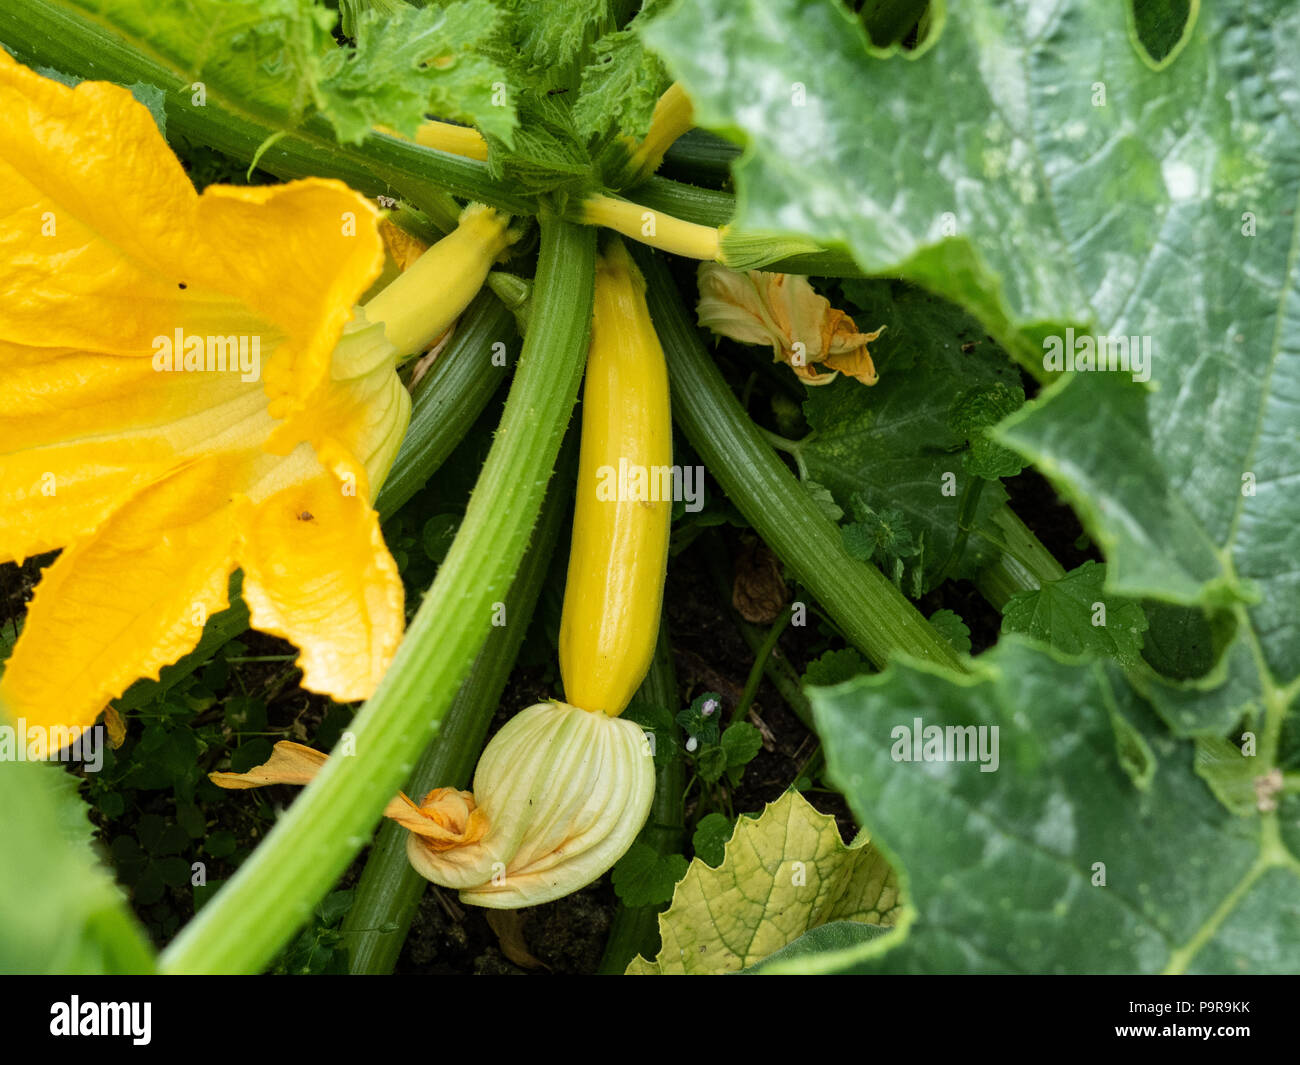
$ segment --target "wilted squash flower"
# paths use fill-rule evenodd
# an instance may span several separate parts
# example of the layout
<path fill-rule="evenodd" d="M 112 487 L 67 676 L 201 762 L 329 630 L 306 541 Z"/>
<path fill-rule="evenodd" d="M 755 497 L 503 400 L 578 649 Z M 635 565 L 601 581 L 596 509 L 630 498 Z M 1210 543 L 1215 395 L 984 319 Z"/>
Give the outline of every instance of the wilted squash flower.
<path fill-rule="evenodd" d="M 787 363 L 804 383 L 817 386 L 828 384 L 841 372 L 868 386 L 879 380 L 867 345 L 879 337 L 884 327 L 870 333 L 860 333 L 853 319 L 814 290 L 806 277 L 754 270 L 739 272 L 713 262 L 702 262 L 698 271 L 700 299 L 697 308 L 699 325 L 743 343 L 772 345 L 774 360 Z"/>
<path fill-rule="evenodd" d="M 495 735 L 480 758 L 471 793 L 453 793 L 431 803 L 432 792 L 420 809 L 445 817 L 449 802 L 470 803 L 456 825 L 466 825 L 480 813 L 486 830 L 478 837 L 449 842 L 422 832 L 409 823 L 408 856 L 414 868 L 430 881 L 459 890 L 462 901 L 489 908 L 514 908 L 550 902 L 598 878 L 624 854 L 643 825 L 653 797 L 655 766 L 643 731 L 630 721 L 556 701 L 537 704 L 518 713 Z"/>
<path fill-rule="evenodd" d="M 428 792 L 418 805 L 402 793 L 388 803 L 383 815 L 408 829 L 407 852 L 413 868 L 438 885 L 459 890 L 462 901 L 487 908 L 516 908 L 550 902 L 598 878 L 627 850 L 644 823 L 653 796 L 655 767 L 643 730 L 629 721 L 555 701 L 533 705 L 511 718 L 486 747 L 475 773 L 472 792 L 440 787 Z M 224 788 L 251 788 L 274 784 L 307 785 L 327 759 L 325 754 L 294 743 L 279 742 L 267 763 L 245 773 L 211 773 L 210 780 Z"/>
<path fill-rule="evenodd" d="M 376 212 L 364 198 L 335 181 L 309 180 L 268 187 L 211 187 L 199 196 L 146 110 L 124 88 L 92 81 L 71 88 L 35 74 L 0 51 L 0 452 L 0 561 L 19 560 L 60 547 L 63 554 L 46 570 L 0 684 L 0 704 L 30 727 L 85 727 L 137 678 L 149 677 L 196 646 L 206 618 L 227 606 L 227 577 L 240 567 L 252 626 L 297 644 L 304 687 L 349 702 L 372 694 L 402 637 L 403 587 L 370 503 L 398 450 L 409 416 L 409 397 L 394 369 L 420 338 L 436 336 L 463 306 L 422 306 L 397 285 L 413 277 L 416 293 L 445 280 L 448 262 L 416 265 L 363 311 L 353 307 L 383 267 Z M 491 259 L 505 246 L 505 220 L 479 207 L 465 219 L 475 235 L 496 234 L 476 256 L 463 233 L 454 249 L 471 276 L 455 280 L 454 298 L 478 290 Z"/>

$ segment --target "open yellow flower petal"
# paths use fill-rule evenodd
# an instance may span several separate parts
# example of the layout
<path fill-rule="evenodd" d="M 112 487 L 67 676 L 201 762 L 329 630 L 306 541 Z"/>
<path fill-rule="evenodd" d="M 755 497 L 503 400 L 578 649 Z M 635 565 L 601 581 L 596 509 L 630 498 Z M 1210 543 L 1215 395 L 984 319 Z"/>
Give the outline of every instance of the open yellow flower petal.
<path fill-rule="evenodd" d="M 228 575 L 242 565 L 254 624 L 289 637 L 300 647 L 307 686 L 349 701 L 371 695 L 400 639 L 404 616 L 401 585 L 369 505 L 396 453 L 409 416 L 409 398 L 394 370 L 399 352 L 354 307 L 383 266 L 375 208 L 338 182 L 311 180 L 270 187 L 194 189 L 146 110 L 121 87 L 90 82 L 71 88 L 38 75 L 0 54 L 0 363 L 0 560 L 63 547 L 65 552 L 46 573 L 0 686 L 8 710 L 32 724 L 89 725 L 108 700 L 193 648 L 207 616 L 225 606 Z"/>
<path fill-rule="evenodd" d="M 124 88 L 90 81 L 70 88 L 35 73 L 0 54 L 0 110 L 8 119 L 0 130 L 0 308 L 0 342 L 10 345 L 63 348 L 130 357 L 152 356 L 155 336 L 257 335 L 276 357 L 266 360 L 263 379 L 275 418 L 293 413 L 328 373 L 331 352 L 355 302 L 381 270 L 383 258 L 372 205 L 340 183 L 313 179 L 279 186 L 247 188 L 212 187 L 198 196 L 148 113 Z"/>
<path fill-rule="evenodd" d="M 365 500 L 343 494 L 337 481 L 323 471 L 317 478 L 284 488 L 255 507 L 239 557 L 244 573 L 243 593 L 254 629 L 286 637 L 302 650 L 297 663 L 303 671 L 302 687 L 345 701 L 365 698 L 375 690 L 401 639 L 404 621 L 403 588 L 397 568 L 384 544 L 376 515 Z"/>
<path fill-rule="evenodd" d="M 230 501 L 236 470 L 213 458 L 190 463 L 147 488 L 114 513 L 92 536 L 68 548 L 45 572 L 29 609 L 24 629 L 0 679 L 0 701 L 15 718 L 25 718 L 28 727 L 80 726 L 92 723 L 108 701 L 139 677 L 158 677 L 158 670 L 194 648 L 207 617 L 227 606 L 227 580 L 235 565 L 239 501 Z M 214 508 L 214 495 L 228 501 Z"/>

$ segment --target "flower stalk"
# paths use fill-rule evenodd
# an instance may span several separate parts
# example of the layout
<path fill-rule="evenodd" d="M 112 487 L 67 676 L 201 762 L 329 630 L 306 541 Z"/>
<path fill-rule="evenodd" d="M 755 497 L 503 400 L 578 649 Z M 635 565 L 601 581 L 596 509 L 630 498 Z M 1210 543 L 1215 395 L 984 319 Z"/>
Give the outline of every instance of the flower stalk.
<path fill-rule="evenodd" d="M 668 252 L 695 259 L 710 260 L 718 259 L 720 245 L 720 231 L 715 227 L 694 223 L 647 208 L 642 205 L 598 192 L 588 197 L 581 204 L 579 220 L 588 225 L 605 227 L 631 239 Z"/>

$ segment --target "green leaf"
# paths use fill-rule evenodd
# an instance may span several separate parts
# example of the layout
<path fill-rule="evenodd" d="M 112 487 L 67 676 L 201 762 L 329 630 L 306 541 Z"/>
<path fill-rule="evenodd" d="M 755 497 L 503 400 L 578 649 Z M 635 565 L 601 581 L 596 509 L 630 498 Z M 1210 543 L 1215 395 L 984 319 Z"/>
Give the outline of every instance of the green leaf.
<path fill-rule="evenodd" d="M 1139 660 L 1147 619 L 1139 604 L 1103 594 L 1106 566 L 1089 560 L 1056 581 L 1045 582 L 1039 589 L 1015 594 L 1005 606 L 1002 627 L 1004 633 L 1021 633 L 1043 642 L 1066 654 L 1109 656 L 1130 667 Z"/>
<path fill-rule="evenodd" d="M 831 491 L 838 505 L 851 512 L 855 495 L 876 512 L 899 511 L 914 536 L 925 541 L 921 591 L 927 591 L 940 579 L 945 561 L 958 540 L 963 496 L 976 478 L 967 471 L 960 454 L 968 439 L 949 425 L 949 413 L 959 396 L 972 388 L 1018 387 L 1019 375 L 999 346 L 986 342 L 983 328 L 956 307 L 913 287 L 887 282 L 846 282 L 842 288 L 860 328 L 888 327 L 871 349 L 881 380 L 870 389 L 846 378 L 808 391 L 804 409 L 813 433 L 796 447 L 807 476 Z M 951 576 L 969 576 L 995 550 L 979 532 L 1007 497 L 1000 485 L 985 484 L 976 503 L 972 532 Z"/>
<path fill-rule="evenodd" d="M 654 962 L 639 957 L 629 967 L 628 974 L 720 973 L 743 970 L 795 941 L 808 930 L 835 921 L 848 920 L 889 927 L 897 918 L 897 888 L 890 868 L 865 838 L 844 846 L 834 818 L 816 812 L 798 792 L 790 791 L 766 807 L 758 819 L 741 818 L 725 851 L 721 866 L 715 869 L 696 858 L 675 890 L 671 907 L 658 917 L 662 948 Z"/>
<path fill-rule="evenodd" d="M 806 479 L 801 483 L 813 498 L 820 510 L 833 522 L 839 522 L 844 515 L 844 510 L 837 504 L 831 491 L 823 485 L 811 479 Z"/>
<path fill-rule="evenodd" d="M 310 0 L 63 0 L 63 5 L 72 7 L 161 56 L 167 64 L 184 67 L 192 83 L 202 83 L 205 98 L 211 96 L 238 101 L 239 109 L 277 124 L 299 125 L 316 106 L 314 86 L 321 73 L 323 59 L 335 46 L 330 32 L 335 20 L 334 13 Z"/>
<path fill-rule="evenodd" d="M 988 430 L 1024 405 L 1023 389 L 998 382 L 988 387 L 972 389 L 957 397 L 949 416 L 949 424 L 953 431 L 968 438 L 971 447 L 963 457 L 963 464 L 970 473 L 990 481 L 1019 474 L 1026 463 L 1018 455 L 997 443 L 989 435 Z"/>
<path fill-rule="evenodd" d="M 708 865 L 714 867 L 720 866 L 724 859 L 725 845 L 732 836 L 735 826 L 734 820 L 722 814 L 714 812 L 706 815 L 700 820 L 695 829 L 692 840 L 692 846 L 696 857 Z"/>
<path fill-rule="evenodd" d="M 1253 760 L 1245 755 L 1240 747 L 1228 740 L 1218 737 L 1205 737 L 1197 740 L 1194 766 L 1197 773 L 1226 807 L 1240 817 L 1251 816 L 1257 809 L 1257 796 L 1255 788 L 1256 770 Z"/>
<path fill-rule="evenodd" d="M 827 686 L 840 683 L 867 671 L 870 667 L 864 658 L 852 647 L 826 652 L 816 659 L 808 663 L 803 674 L 803 684 L 808 685 Z"/>
<path fill-rule="evenodd" d="M 897 663 L 883 674 L 810 694 L 831 777 L 906 885 L 910 921 L 891 937 L 830 959 L 834 966 L 890 972 L 1288 972 L 1300 965 L 1300 860 L 1283 842 L 1276 812 L 1240 818 L 1223 807 L 1194 770 L 1192 743 L 1170 737 L 1113 663 L 1066 664 L 1012 635 L 974 662 L 975 675 L 954 681 L 931 670 Z M 997 728 L 997 769 L 987 773 L 974 761 L 903 761 L 917 717 L 927 726 Z M 1121 762 L 1117 718 L 1144 745 L 1151 764 L 1143 788 Z M 1253 759 L 1255 776 L 1271 771 L 1267 755 Z"/>
<path fill-rule="evenodd" d="M 656 906 L 668 902 L 672 897 L 675 884 L 687 873 L 687 860 L 680 854 L 661 855 L 652 845 L 636 840 L 614 867 L 611 879 L 618 896 L 627 907 Z"/>
<path fill-rule="evenodd" d="M 469 123 L 509 144 L 518 123 L 513 107 L 502 104 L 500 91 L 507 83 L 506 70 L 479 52 L 497 29 L 498 11 L 492 0 L 462 0 L 456 3 L 419 9 L 404 6 L 393 13 L 366 12 L 356 23 L 356 49 L 336 49 L 326 55 L 315 98 L 343 142 L 360 144 L 376 125 L 387 125 L 411 137 L 428 113 Z"/>
<path fill-rule="evenodd" d="M 601 32 L 612 27 L 613 19 L 610 0 L 510 0 L 508 5 L 514 20 L 514 38 L 523 60 L 531 69 L 563 68 L 580 55 Z"/>
<path fill-rule="evenodd" d="M 58 765 L 0 760 L 0 808 L 22 814 L 0 819 L 0 971 L 13 974 L 91 974 L 144 972 L 153 969 L 152 952 L 113 882 L 96 859 L 90 845 L 92 832 L 75 778 Z"/>
<path fill-rule="evenodd" d="M 695 756 L 695 767 L 701 779 L 706 782 L 710 783 L 717 782 L 728 769 L 729 760 L 727 753 L 720 744 L 703 746 Z"/>
<path fill-rule="evenodd" d="M 560 97 L 550 97 L 529 92 L 520 94 L 516 103 L 520 124 L 508 143 L 486 130 L 489 147 L 489 166 L 493 176 L 511 181 L 532 193 L 548 192 L 568 187 L 575 194 L 591 183 L 592 162 L 573 123 L 571 112 Z"/>
<path fill-rule="evenodd" d="M 1300 370 L 1295 246 L 1300 192 L 1300 83 L 1292 43 L 1300 33 L 1300 8 L 1282 1 L 1206 5 L 1175 61 L 1157 71 L 1137 43 L 1127 4 L 1085 0 L 977 0 L 949 6 L 923 48 L 912 54 L 874 52 L 843 6 L 830 0 L 701 0 L 676 6 L 647 29 L 647 37 L 691 92 L 701 124 L 748 141 L 736 174 L 740 230 L 795 232 L 847 247 L 865 272 L 907 278 L 962 304 L 1025 365 L 1046 376 L 1044 341 L 1061 343 L 1068 325 L 1099 336 L 1150 341 L 1149 389 L 1118 373 L 1081 373 L 1046 392 L 1003 427 L 997 439 L 1032 459 L 1074 503 L 1109 562 L 1108 578 L 1116 594 L 1212 604 L 1245 601 L 1267 665 L 1284 682 L 1300 673 L 1300 568 L 1300 502 L 1288 485 L 1300 463 L 1300 437 L 1294 430 Z"/>
<path fill-rule="evenodd" d="M 356 46 L 338 46 L 331 33 L 336 14 L 314 0 L 66 0 L 65 4 L 113 30 L 185 75 L 197 96 L 184 102 L 189 106 L 207 106 L 208 99 L 284 130 L 295 129 L 319 111 L 330 121 L 340 142 L 361 143 L 377 123 L 411 134 L 427 112 L 473 123 L 507 140 L 516 123 L 513 107 L 495 105 L 492 86 L 507 81 L 504 69 L 478 52 L 495 30 L 499 13 L 491 0 L 470 0 L 418 9 L 404 4 L 391 13 L 368 11 L 355 20 Z"/>
<path fill-rule="evenodd" d="M 850 500 L 855 520 L 840 529 L 846 552 L 857 559 L 873 563 L 903 591 L 915 598 L 921 594 L 921 566 L 924 556 L 924 538 L 914 536 L 901 512 L 892 508 L 876 513 L 860 494 Z M 912 579 L 905 583 L 904 574 L 910 572 Z M 915 559 L 910 569 L 906 566 L 909 559 Z"/>
<path fill-rule="evenodd" d="M 579 130 L 589 137 L 596 137 L 615 132 L 636 140 L 643 139 L 649 129 L 654 109 L 660 97 L 671 81 L 660 59 L 645 47 L 640 32 L 657 10 L 666 5 L 649 0 L 627 28 L 605 36 L 594 45 L 592 61 L 582 70 L 580 91 L 574 110 L 574 118 Z"/>
<path fill-rule="evenodd" d="M 844 951 L 854 951 L 864 944 L 885 934 L 887 930 L 879 926 L 852 921 L 838 920 L 812 929 L 787 946 L 776 951 L 760 962 L 741 970 L 741 974 L 758 974 L 776 971 L 799 972 L 802 962 L 818 963 L 820 957 Z"/>
<path fill-rule="evenodd" d="M 972 647 L 970 630 L 961 617 L 954 611 L 947 609 L 941 609 L 934 612 L 928 619 L 931 625 L 961 654 L 970 654 Z"/>
<path fill-rule="evenodd" d="M 762 736 L 757 728 L 745 721 L 739 721 L 730 725 L 723 733 L 721 739 L 721 747 L 726 756 L 726 766 L 729 771 L 742 768 L 750 762 L 762 748 Z"/>

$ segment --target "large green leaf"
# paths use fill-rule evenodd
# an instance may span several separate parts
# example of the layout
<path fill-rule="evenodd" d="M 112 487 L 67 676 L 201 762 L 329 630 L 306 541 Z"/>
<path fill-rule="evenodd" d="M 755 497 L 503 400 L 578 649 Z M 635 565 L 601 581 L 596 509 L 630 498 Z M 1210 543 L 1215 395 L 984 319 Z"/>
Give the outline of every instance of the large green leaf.
<path fill-rule="evenodd" d="M 506 139 L 516 125 L 514 107 L 493 90 L 507 81 L 503 68 L 476 53 L 494 29 L 498 12 L 491 0 L 464 0 L 423 10 L 404 6 L 392 14 L 365 13 L 356 23 L 357 47 L 338 47 L 330 33 L 337 16 L 317 0 L 39 0 L 42 7 L 83 17 L 184 76 L 192 86 L 191 106 L 205 107 L 209 98 L 237 114 L 251 116 L 284 130 L 294 129 L 318 111 L 331 122 L 340 140 L 359 144 L 377 123 L 411 134 L 428 110 L 444 117 L 472 122 Z"/>
<path fill-rule="evenodd" d="M 691 91 L 702 123 L 748 141 L 736 173 L 740 229 L 795 231 L 847 247 L 866 271 L 913 279 L 969 308 L 1022 361 L 1044 374 L 1044 339 L 1072 324 L 1101 336 L 1151 338 L 1149 389 L 1118 373 L 1081 373 L 1012 418 L 1001 439 L 1032 458 L 1071 498 L 1107 555 L 1111 592 L 1215 604 L 1251 599 L 1250 621 L 1269 668 L 1284 681 L 1300 674 L 1300 503 L 1292 486 L 1300 466 L 1300 303 L 1294 278 L 1300 186 L 1300 7 L 1280 1 L 1205 4 L 1173 61 L 1158 70 L 1137 43 L 1127 5 L 1115 0 L 968 0 L 937 13 L 926 47 L 914 54 L 877 52 L 837 0 L 702 0 L 678 6 L 646 29 L 647 37 Z"/>
<path fill-rule="evenodd" d="M 0 820 L 0 972 L 11 974 L 91 974 L 145 972 L 153 968 L 152 952 L 107 871 L 98 862 L 90 846 L 91 832 L 85 805 L 77 793 L 76 779 L 59 766 L 2 760 L 0 764 L 0 803 L 8 814 Z"/>
<path fill-rule="evenodd" d="M 891 936 L 817 958 L 816 968 L 855 967 L 872 971 L 1121 972 L 1294 972 L 1300 965 L 1300 860 L 1284 841 L 1285 820 L 1275 811 L 1236 816 L 1217 800 L 1195 770 L 1193 743 L 1171 738 L 1111 664 L 1066 664 L 1012 635 L 975 662 L 975 675 L 954 681 L 951 675 L 896 663 L 885 673 L 810 693 L 830 772 L 880 850 L 898 872 L 912 920 Z M 894 761 L 901 729 L 913 730 L 919 717 L 923 726 L 997 728 L 996 771 L 986 772 L 974 761 Z M 1125 770 L 1135 749 L 1149 764 L 1144 775 Z M 1272 768 L 1269 757 L 1253 758 L 1257 776 Z"/>
<path fill-rule="evenodd" d="M 1016 594 L 1005 604 L 1002 631 L 1022 633 L 1041 641 L 1068 655 L 1109 656 L 1126 665 L 1136 665 L 1148 623 L 1140 606 L 1130 601 L 1110 599 L 1103 594 L 1104 565 L 1089 561 L 1056 580 L 1046 582 L 1038 589 Z"/>

